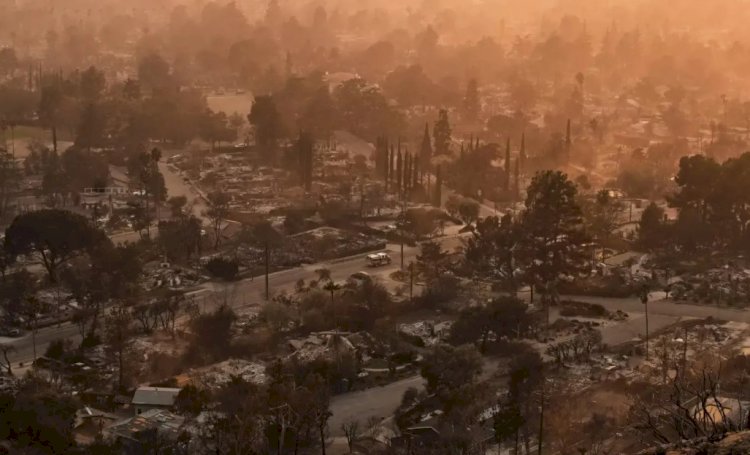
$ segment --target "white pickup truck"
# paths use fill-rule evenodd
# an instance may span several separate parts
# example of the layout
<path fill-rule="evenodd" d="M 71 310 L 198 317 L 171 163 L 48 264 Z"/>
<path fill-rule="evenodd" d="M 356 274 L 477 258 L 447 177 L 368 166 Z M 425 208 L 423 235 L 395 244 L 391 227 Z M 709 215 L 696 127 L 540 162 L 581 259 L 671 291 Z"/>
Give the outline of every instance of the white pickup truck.
<path fill-rule="evenodd" d="M 391 260 L 390 256 L 384 252 L 378 252 L 380 253 L 375 253 L 367 255 L 367 262 L 370 267 L 376 267 L 390 264 Z"/>

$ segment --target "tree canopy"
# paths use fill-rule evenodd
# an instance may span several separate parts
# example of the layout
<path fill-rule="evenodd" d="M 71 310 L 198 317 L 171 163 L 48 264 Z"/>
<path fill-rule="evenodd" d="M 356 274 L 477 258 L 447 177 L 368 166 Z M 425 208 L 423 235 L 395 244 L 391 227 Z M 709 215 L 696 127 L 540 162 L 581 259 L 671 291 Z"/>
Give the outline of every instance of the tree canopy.
<path fill-rule="evenodd" d="M 103 232 L 91 225 L 89 221 L 84 217 L 69 211 L 56 209 L 46 209 L 38 211 L 29 212 L 16 217 L 6 231 L 4 249 L 13 257 L 20 255 L 33 253 L 38 255 L 48 273 L 50 280 L 55 281 L 58 267 L 79 253 L 92 251 L 98 246 L 111 243 Z"/>

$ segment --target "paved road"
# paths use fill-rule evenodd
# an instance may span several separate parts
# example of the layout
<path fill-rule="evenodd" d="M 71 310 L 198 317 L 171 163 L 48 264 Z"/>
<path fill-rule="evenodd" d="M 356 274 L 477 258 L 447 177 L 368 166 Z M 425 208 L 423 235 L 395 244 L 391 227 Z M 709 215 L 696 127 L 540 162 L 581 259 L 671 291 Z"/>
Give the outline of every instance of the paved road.
<path fill-rule="evenodd" d="M 663 293 L 653 293 L 648 305 L 649 319 L 649 331 L 653 332 L 683 320 L 692 318 L 703 319 L 710 317 L 719 320 L 737 322 L 750 323 L 750 311 L 679 303 L 663 299 Z M 603 331 L 603 341 L 610 345 L 616 345 L 645 336 L 645 307 L 638 298 L 610 298 L 583 296 L 565 296 L 565 298 L 584 302 L 600 304 L 610 310 L 620 310 L 630 314 L 629 320 L 623 323 L 609 326 Z"/>
<path fill-rule="evenodd" d="M 184 181 L 182 177 L 177 173 L 171 170 L 165 160 L 159 161 L 159 169 L 164 177 L 165 183 L 167 190 L 168 197 L 185 196 L 188 202 L 186 206 L 192 206 L 192 213 L 200 219 L 204 218 L 203 214 L 208 208 L 206 201 L 201 196 L 198 192 L 195 187 Z"/>
<path fill-rule="evenodd" d="M 410 388 L 423 389 L 426 381 L 420 376 L 416 375 L 389 384 L 382 387 L 377 387 L 361 391 L 338 395 L 332 398 L 330 408 L 332 415 L 329 421 L 329 427 L 332 434 L 336 436 L 342 434 L 341 424 L 347 422 L 358 421 L 362 427 L 367 423 L 368 419 L 375 417 L 381 419 L 390 417 L 399 405 L 405 391 Z"/>
<path fill-rule="evenodd" d="M 423 388 L 425 383 L 420 376 L 414 376 L 385 386 L 338 396 L 331 401 L 331 410 L 333 414 L 330 428 L 333 435 L 341 435 L 340 427 L 342 422 L 354 420 L 365 422 L 371 417 L 381 418 L 391 416 L 400 403 L 403 392 L 410 387 Z M 719 309 L 703 306 L 679 304 L 669 301 L 657 300 L 649 303 L 649 328 L 651 332 L 667 327 L 687 318 L 705 318 L 710 316 L 729 321 L 750 322 L 750 312 L 741 310 Z M 644 307 L 639 298 L 628 298 L 620 299 L 579 296 L 567 297 L 576 300 L 601 304 L 611 310 L 620 310 L 630 313 L 630 319 L 622 323 L 610 325 L 602 329 L 603 342 L 611 346 L 621 344 L 645 335 L 645 320 Z M 497 365 L 487 364 L 483 374 L 488 375 L 497 369 Z"/>
<path fill-rule="evenodd" d="M 309 281 L 317 278 L 315 270 L 322 268 L 330 269 L 332 279 L 337 282 L 344 281 L 352 274 L 363 270 L 392 289 L 398 285 L 389 279 L 389 275 L 400 268 L 401 257 L 399 244 L 388 244 L 386 248 L 392 259 L 392 264 L 387 266 L 369 269 L 365 259 L 367 253 L 327 262 L 308 265 L 274 273 L 269 276 L 269 286 L 272 292 L 292 291 L 299 280 Z M 251 279 L 247 279 L 234 283 L 211 282 L 206 284 L 205 290 L 197 293 L 196 299 L 202 304 L 209 304 L 213 301 L 227 297 L 231 298 L 230 304 L 237 307 L 242 307 L 258 305 L 264 301 L 265 285 L 264 277 L 260 276 Z M 454 235 L 444 238 L 441 243 L 444 249 L 451 251 L 462 244 L 461 237 Z M 415 247 L 404 246 L 404 264 L 415 261 L 419 250 Z"/>
<path fill-rule="evenodd" d="M 677 303 L 671 300 L 657 300 L 652 297 L 648 307 L 649 315 L 659 315 L 677 317 L 705 318 L 712 317 L 720 320 L 750 323 L 750 311 L 717 307 Z M 631 313 L 644 313 L 645 309 L 639 298 L 610 298 L 583 296 L 566 296 L 563 298 L 587 302 L 600 304 L 611 310 L 619 310 Z"/>
<path fill-rule="evenodd" d="M 187 206 L 191 208 L 193 215 L 202 220 L 206 219 L 204 214 L 208 207 L 206 202 L 192 185 L 184 181 L 182 177 L 177 173 L 172 171 L 164 159 L 157 164 L 164 178 L 168 197 L 181 196 L 185 196 L 187 200 Z M 128 242 L 134 243 L 140 240 L 140 236 L 137 232 L 131 231 L 126 231 L 110 235 L 111 240 L 116 244 L 122 244 Z M 166 216 L 168 211 L 167 207 L 161 207 L 161 216 L 162 220 Z M 155 237 L 157 230 L 155 223 L 151 228 L 151 235 Z"/>
<path fill-rule="evenodd" d="M 370 418 L 384 419 L 392 416 L 399 405 L 405 391 L 412 388 L 422 391 L 425 386 L 425 380 L 418 374 L 381 387 L 377 387 L 361 391 L 348 393 L 336 396 L 331 401 L 330 408 L 332 415 L 329 421 L 329 429 L 334 436 L 343 436 L 340 424 L 357 420 L 361 426 L 365 425 Z M 479 380 L 483 381 L 488 379 L 494 375 L 502 364 L 498 359 L 490 358 L 485 358 L 483 368 Z"/>
<path fill-rule="evenodd" d="M 331 430 L 338 435 L 341 423 L 354 418 L 364 422 L 370 417 L 389 417 L 399 404 L 404 391 L 410 387 L 421 387 L 423 383 L 420 377 L 414 376 L 386 386 L 334 397 L 332 404 Z M 315 279 L 315 270 L 322 267 L 330 269 L 334 280 L 344 280 L 354 272 L 365 270 L 377 277 L 384 278 L 397 269 L 400 262 L 399 245 L 390 244 L 387 248 L 391 253 L 393 265 L 376 269 L 366 269 L 364 254 L 320 264 L 311 265 L 275 273 L 270 276 L 270 286 L 275 291 L 292 290 L 297 281 Z M 705 318 L 710 316 L 729 321 L 750 322 L 750 311 L 726 309 L 653 300 L 649 305 L 649 319 L 651 331 L 667 326 L 684 318 Z M 264 286 L 263 276 L 230 284 L 208 283 L 197 295 L 201 304 L 207 307 L 216 305 L 226 299 L 232 305 L 238 308 L 257 307 L 263 302 Z M 609 326 L 603 330 L 604 341 L 612 346 L 640 336 L 645 332 L 644 307 L 638 298 L 617 299 L 580 296 L 569 297 L 581 301 L 601 304 L 611 310 L 621 310 L 631 314 L 631 319 L 625 323 Z M 76 327 L 68 323 L 59 328 L 55 326 L 40 330 L 37 336 L 37 352 L 42 352 L 51 341 L 60 338 L 78 338 Z M 32 355 L 32 336 L 28 335 L 16 340 L 0 340 L 15 345 L 18 351 L 11 357 L 14 363 L 31 361 Z M 456 236 L 443 239 L 443 248 L 450 249 L 460 246 L 461 239 Z M 405 263 L 415 259 L 418 249 L 407 247 L 403 250 Z"/>
<path fill-rule="evenodd" d="M 390 244 L 386 247 L 394 261 L 391 265 L 374 269 L 367 268 L 365 254 L 286 270 L 271 274 L 268 279 L 272 292 L 292 291 L 296 283 L 301 279 L 309 281 L 317 278 L 315 271 L 320 268 L 329 268 L 334 281 L 345 281 L 352 273 L 365 270 L 371 275 L 393 287 L 393 282 L 388 279 L 388 275 L 399 268 L 400 260 L 400 245 Z M 193 293 L 202 309 L 209 310 L 224 302 L 238 309 L 259 307 L 264 300 L 265 281 L 263 276 L 231 283 L 211 282 L 205 284 L 202 289 Z M 72 324 L 66 323 L 59 328 L 55 326 L 40 329 L 37 334 L 37 353 L 43 353 L 50 342 L 59 339 L 73 339 L 80 342 L 76 327 Z M 17 350 L 9 357 L 14 364 L 20 362 L 29 363 L 33 358 L 33 340 L 31 334 L 27 334 L 18 339 L 0 338 L 0 344 L 12 344 Z M 419 248 L 406 246 L 404 250 L 404 263 L 415 261 Z M 443 239 L 443 248 L 452 249 L 461 244 L 461 239 L 455 236 Z"/>

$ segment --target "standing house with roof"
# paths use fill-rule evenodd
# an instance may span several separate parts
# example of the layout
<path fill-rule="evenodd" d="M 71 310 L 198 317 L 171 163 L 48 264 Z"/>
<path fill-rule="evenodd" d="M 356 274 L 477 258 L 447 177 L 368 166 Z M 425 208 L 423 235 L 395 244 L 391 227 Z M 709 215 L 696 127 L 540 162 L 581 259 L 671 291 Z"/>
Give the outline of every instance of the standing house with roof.
<path fill-rule="evenodd" d="M 134 393 L 131 403 L 135 411 L 135 415 L 139 415 L 146 411 L 154 409 L 159 409 L 166 410 L 171 408 L 174 404 L 176 398 L 181 389 L 177 388 L 154 387 L 141 386 Z"/>

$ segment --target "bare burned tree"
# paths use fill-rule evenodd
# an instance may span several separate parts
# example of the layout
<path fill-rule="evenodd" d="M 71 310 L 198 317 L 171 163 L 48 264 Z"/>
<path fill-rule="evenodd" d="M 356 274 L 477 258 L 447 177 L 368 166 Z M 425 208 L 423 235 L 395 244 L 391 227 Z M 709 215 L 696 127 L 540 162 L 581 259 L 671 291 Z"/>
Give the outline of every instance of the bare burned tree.
<path fill-rule="evenodd" d="M 358 421 L 354 420 L 352 421 L 345 422 L 341 424 L 341 429 L 345 436 L 350 453 L 353 453 L 355 444 L 360 437 L 360 426 Z"/>
<path fill-rule="evenodd" d="M 667 384 L 653 387 L 645 393 L 637 396 L 631 409 L 631 415 L 636 429 L 650 435 L 653 440 L 660 443 L 669 443 L 700 438 L 716 439 L 731 431 L 735 431 L 746 426 L 746 422 L 740 421 L 741 417 L 730 411 L 735 407 L 736 400 L 720 394 L 720 369 L 702 365 L 699 371 L 679 373 Z"/>
<path fill-rule="evenodd" d="M 15 347 L 11 345 L 4 344 L 0 346 L 0 351 L 2 354 L 2 362 L 0 365 L 1 368 L 6 370 L 7 374 L 11 377 L 13 375 L 11 362 L 9 359 L 9 354 L 16 351 Z"/>

